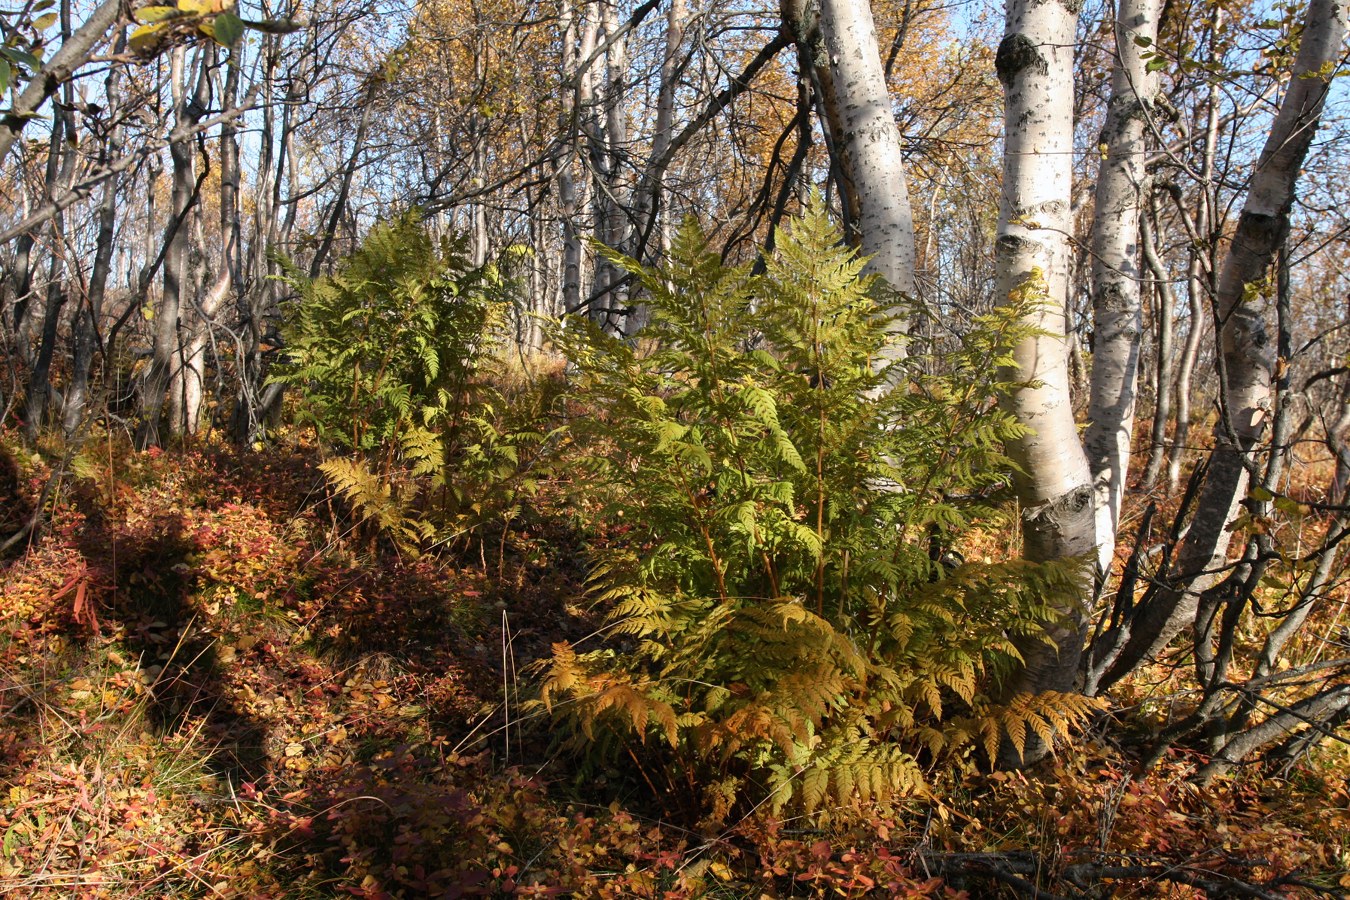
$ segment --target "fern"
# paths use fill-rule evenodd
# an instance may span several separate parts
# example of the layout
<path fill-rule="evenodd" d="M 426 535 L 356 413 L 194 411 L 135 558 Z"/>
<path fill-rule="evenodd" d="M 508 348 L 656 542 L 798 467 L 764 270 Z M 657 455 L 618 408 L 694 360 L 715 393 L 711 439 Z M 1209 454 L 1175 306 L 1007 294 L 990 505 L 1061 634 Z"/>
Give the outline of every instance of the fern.
<path fill-rule="evenodd" d="M 273 378 L 301 388 L 301 418 L 313 425 L 323 443 L 343 456 L 324 464 L 324 473 L 360 519 L 411 552 L 433 540 L 464 535 L 495 519 L 512 519 L 537 485 L 531 471 L 546 435 L 533 427 L 539 410 L 521 409 L 492 386 L 493 369 L 502 337 L 512 284 L 498 265 L 472 266 L 464 238 L 434 239 L 414 211 L 371 229 L 361 247 L 329 277 L 310 280 L 292 270 L 288 279 L 299 295 L 290 308 L 288 360 Z"/>
<path fill-rule="evenodd" d="M 890 327 L 858 257 L 844 248 L 818 202 L 779 237 L 762 276 L 720 262 L 692 222 L 678 232 L 668 264 L 653 270 L 615 253 L 606 255 L 640 282 L 652 315 L 634 348 L 577 319 L 553 336 L 578 371 L 577 398 L 597 414 L 575 425 L 575 437 L 589 452 L 587 491 L 603 490 L 608 510 L 633 525 L 631 540 L 596 557 L 593 575 L 595 598 L 608 612 L 613 645 L 587 654 L 559 646 L 544 679 L 541 701 L 594 753 L 642 745 L 641 758 L 671 766 L 705 772 L 707 811 L 714 817 L 747 800 L 811 811 L 897 801 L 924 791 L 923 768 L 994 737 L 1063 732 L 1086 713 L 1082 701 L 1061 696 L 994 704 L 1000 681 L 1020 663 L 1016 641 L 1043 632 L 1058 596 L 1076 590 L 1083 568 L 1076 564 L 968 563 L 949 571 L 930 550 L 934 539 L 955 546 L 1006 519 L 996 494 L 1013 470 L 1002 445 L 1023 432 L 997 405 L 999 366 L 1011 364 L 1011 348 L 1025 333 L 1016 309 L 982 318 L 939 367 L 918 356 L 879 367 Z"/>
<path fill-rule="evenodd" d="M 434 529 L 431 524 L 416 517 L 396 495 L 393 486 L 365 468 L 359 461 L 348 459 L 333 459 L 323 462 L 320 467 L 334 489 L 351 504 L 361 521 L 371 523 L 378 530 L 389 534 L 400 548 L 411 550 L 434 535 Z"/>

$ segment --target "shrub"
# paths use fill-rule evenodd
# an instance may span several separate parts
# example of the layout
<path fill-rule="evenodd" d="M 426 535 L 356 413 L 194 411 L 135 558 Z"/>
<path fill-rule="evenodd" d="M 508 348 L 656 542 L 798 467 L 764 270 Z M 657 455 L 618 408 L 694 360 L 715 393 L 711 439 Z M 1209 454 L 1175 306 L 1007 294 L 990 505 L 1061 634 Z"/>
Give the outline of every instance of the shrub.
<path fill-rule="evenodd" d="M 995 704 L 998 680 L 1019 661 L 1014 640 L 1041 633 L 1056 596 L 1077 584 L 1075 566 L 959 561 L 953 552 L 1005 517 L 994 498 L 1012 468 L 1001 447 L 1020 427 L 996 405 L 998 367 L 1011 365 L 1010 349 L 1022 334 L 1019 309 L 1002 310 L 979 320 L 934 376 L 915 357 L 880 365 L 890 323 L 873 298 L 873 285 L 817 204 L 782 236 L 762 278 L 721 263 L 692 223 L 681 230 L 667 265 L 653 270 L 612 252 L 608 257 L 640 280 L 652 319 L 633 347 L 576 320 L 555 336 L 579 373 L 577 395 L 601 414 L 575 426 L 576 438 L 593 453 L 588 490 L 606 486 L 606 518 L 631 523 L 627 542 L 597 556 L 593 576 L 597 599 L 607 610 L 609 645 L 587 652 L 559 644 L 547 668 L 541 699 L 593 753 L 627 753 L 644 760 L 645 774 L 701 772 L 708 813 L 719 818 L 742 798 L 813 810 L 900 798 L 924 791 L 922 764 L 982 744 L 991 755 L 1003 734 L 1020 743 L 1030 728 L 1048 738 L 1086 713 L 1086 701 L 1066 696 L 1021 697 Z"/>
<path fill-rule="evenodd" d="M 414 211 L 372 229 L 359 249 L 332 276 L 311 280 L 292 273 L 290 280 L 298 292 L 289 329 L 290 358 L 274 377 L 302 389 L 301 418 L 314 426 L 322 442 L 344 454 L 322 463 L 324 473 L 362 519 L 410 550 L 430 540 L 463 534 L 512 511 L 535 486 L 527 465 L 545 436 L 511 413 L 509 401 L 491 386 L 513 284 L 500 265 L 471 266 L 464 238 L 433 239 Z"/>

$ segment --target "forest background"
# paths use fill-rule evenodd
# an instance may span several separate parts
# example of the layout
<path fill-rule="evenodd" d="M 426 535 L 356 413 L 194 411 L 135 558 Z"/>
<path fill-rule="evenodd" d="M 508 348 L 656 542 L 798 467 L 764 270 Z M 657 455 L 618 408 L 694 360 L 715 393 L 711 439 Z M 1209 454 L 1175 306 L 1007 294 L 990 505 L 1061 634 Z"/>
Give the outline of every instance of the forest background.
<path fill-rule="evenodd" d="M 573 0 L 252 6 L 35 0 L 0 12 L 0 264 L 0 544 L 3 584 L 0 884 L 20 895 L 429 896 L 500 893 L 634 896 L 983 895 L 1343 896 L 1347 881 L 1345 749 L 1350 693 L 1344 564 L 1350 443 L 1343 0 L 960 4 Z"/>

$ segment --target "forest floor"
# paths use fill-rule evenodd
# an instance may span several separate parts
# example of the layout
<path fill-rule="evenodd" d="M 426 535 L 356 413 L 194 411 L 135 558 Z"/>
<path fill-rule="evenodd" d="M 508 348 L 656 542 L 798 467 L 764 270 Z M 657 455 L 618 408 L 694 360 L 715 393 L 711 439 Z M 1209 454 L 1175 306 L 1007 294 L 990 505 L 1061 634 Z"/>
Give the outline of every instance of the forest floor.
<path fill-rule="evenodd" d="M 660 790 L 625 768 L 584 770 L 555 747 L 545 715 L 529 705 L 532 662 L 593 630 L 583 589 L 588 545 L 606 540 L 548 492 L 511 529 L 413 558 L 342 530 L 311 449 L 291 444 L 254 452 L 215 447 L 137 454 L 106 434 L 74 454 L 23 451 L 16 435 L 0 435 L 0 533 L 10 533 L 43 504 L 44 528 L 0 559 L 0 893 L 7 897 L 435 897 L 517 895 L 638 897 L 935 896 L 1343 896 L 1350 885 L 1350 806 L 1342 747 L 1279 779 L 1249 771 L 1200 789 L 1188 780 L 1197 758 L 1179 750 L 1147 774 L 1135 771 L 1128 747 L 1091 733 L 1027 773 L 933 772 L 930 794 L 894 810 L 795 822 L 745 810 L 715 827 L 699 821 L 675 786 Z M 1137 733 L 1170 712 L 1156 686 L 1141 682 L 1122 693 Z"/>

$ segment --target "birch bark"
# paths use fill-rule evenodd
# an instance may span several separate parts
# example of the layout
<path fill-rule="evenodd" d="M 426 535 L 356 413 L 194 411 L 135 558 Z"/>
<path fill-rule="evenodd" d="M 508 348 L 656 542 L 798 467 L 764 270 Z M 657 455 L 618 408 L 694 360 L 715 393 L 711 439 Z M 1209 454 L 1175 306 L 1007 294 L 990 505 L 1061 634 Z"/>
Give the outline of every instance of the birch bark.
<path fill-rule="evenodd" d="M 882 277 L 894 300 L 916 296 L 914 228 L 900 138 L 882 62 L 870 3 L 856 0 L 820 0 L 818 22 L 806 21 L 805 11 L 784 2 L 784 17 L 807 50 L 818 86 L 848 211 L 847 220 L 857 228 L 851 237 L 870 259 L 865 271 Z M 902 336 L 907 330 L 907 321 L 897 307 L 892 328 L 897 337 L 890 345 L 892 355 L 904 356 Z M 818 41 L 812 32 L 818 27 Z"/>
<path fill-rule="evenodd" d="M 188 271 L 189 228 L 186 221 L 193 199 L 193 181 L 194 167 L 190 140 L 180 138 L 171 142 L 169 148 L 172 163 L 171 220 L 163 266 L 163 284 L 160 302 L 155 310 L 154 333 L 151 363 L 141 387 L 140 409 L 141 421 L 136 438 L 137 448 L 143 450 L 161 443 L 161 421 L 167 390 L 171 382 L 180 346 L 179 324 Z M 178 47 L 173 50 L 170 76 L 173 99 L 176 131 L 189 127 L 196 121 L 189 108 L 189 93 L 186 83 L 186 48 Z"/>
<path fill-rule="evenodd" d="M 1350 0 L 1311 0 L 1305 15 L 1302 37 L 1289 83 L 1253 176 L 1238 224 L 1219 272 L 1216 301 L 1219 318 L 1222 401 L 1216 441 L 1194 519 L 1178 559 L 1179 576 L 1172 587 L 1159 593 L 1156 601 L 1139 610 L 1118 656 L 1100 683 L 1104 690 L 1145 659 L 1155 655 L 1196 616 L 1202 594 L 1215 585 L 1226 564 L 1231 534 L 1229 528 L 1247 491 L 1249 470 L 1271 418 L 1271 381 L 1276 361 L 1266 327 L 1267 272 L 1287 234 L 1297 178 L 1314 136 L 1345 38 Z"/>
<path fill-rule="evenodd" d="M 1015 487 L 1021 505 L 1025 557 L 1034 561 L 1060 560 L 1088 554 L 1095 548 L 1092 478 L 1073 418 L 1065 343 L 1070 257 L 1073 126 L 1073 54 L 1078 6 L 1069 0 L 1009 0 L 1004 37 L 996 55 L 996 68 L 1005 93 L 1005 138 L 1003 188 L 996 245 L 997 295 L 1006 302 L 1017 296 L 1030 296 L 1038 302 L 1026 315 L 1038 332 L 1015 348 L 1016 370 L 1010 377 L 1026 384 L 1003 399 L 1006 407 L 1030 433 L 1007 448 L 1021 469 Z M 1049 631 L 1053 646 L 1036 641 L 1023 648 L 1025 668 L 1012 690 L 1036 693 L 1073 688 L 1086 631 L 1087 611 L 1081 598 L 1069 598 L 1061 611 L 1065 619 Z"/>
<path fill-rule="evenodd" d="M 577 160 L 582 154 L 582 133 L 590 135 L 589 122 L 593 116 L 594 94 L 594 79 L 589 62 L 597 40 L 598 18 L 591 4 L 587 3 L 577 10 L 565 4 L 563 28 L 564 37 L 563 68 L 567 80 L 574 85 L 568 127 L 571 138 L 561 156 L 558 175 L 563 230 L 562 287 L 562 307 L 569 314 L 579 311 L 587 291 L 585 280 L 585 247 L 579 224 L 582 212 L 589 202 L 590 179 L 576 175 Z M 582 70 L 583 61 L 588 67 Z"/>
<path fill-rule="evenodd" d="M 1147 70 L 1142 48 L 1156 43 L 1160 0 L 1120 0 L 1115 17 L 1115 62 L 1112 75 L 1112 93 L 1100 142 L 1105 154 L 1096 186 L 1092 247 L 1092 293 L 1096 342 L 1093 358 L 1088 422 L 1085 445 L 1094 481 L 1099 574 L 1105 575 L 1111 565 L 1130 458 L 1142 325 L 1139 254 L 1140 214 L 1145 178 L 1146 135 L 1156 76 Z"/>

